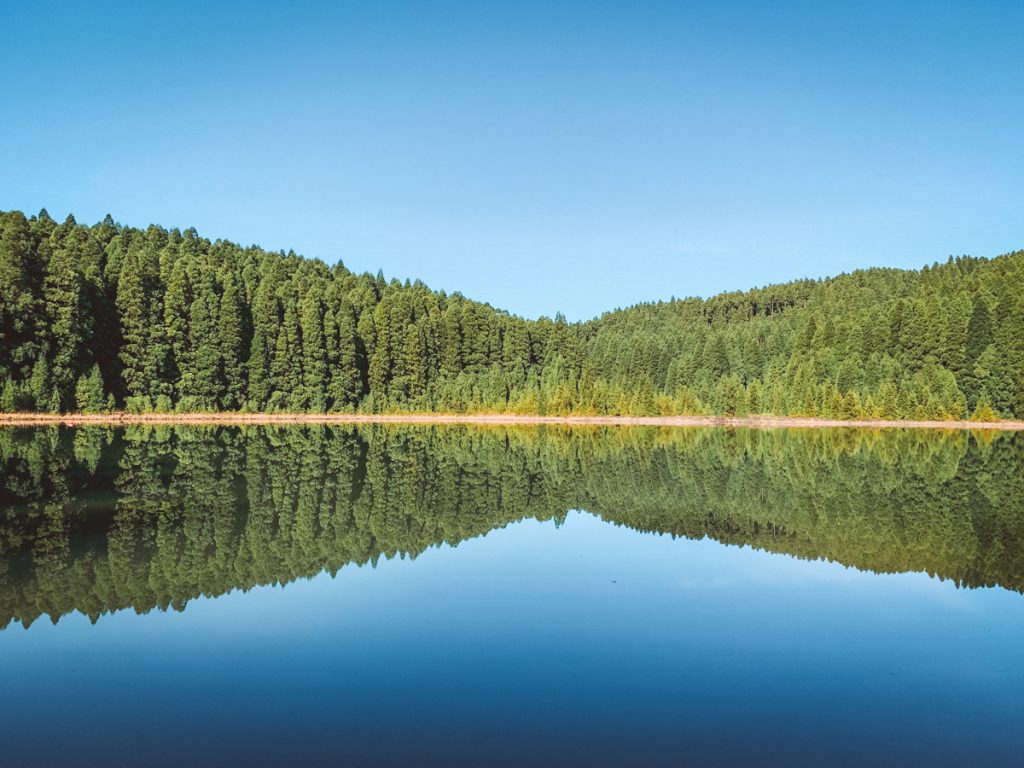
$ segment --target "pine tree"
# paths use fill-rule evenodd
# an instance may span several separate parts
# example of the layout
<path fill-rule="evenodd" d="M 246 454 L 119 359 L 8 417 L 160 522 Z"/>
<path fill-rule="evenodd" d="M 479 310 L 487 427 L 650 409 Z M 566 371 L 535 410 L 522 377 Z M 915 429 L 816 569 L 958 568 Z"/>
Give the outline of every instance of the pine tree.
<path fill-rule="evenodd" d="M 720 333 L 712 333 L 708 336 L 704 347 L 702 364 L 711 380 L 716 381 L 727 374 L 729 370 L 729 363 L 723 337 Z"/>
<path fill-rule="evenodd" d="M 461 372 L 463 366 L 462 361 L 462 334 L 460 305 L 460 300 L 453 300 L 443 312 L 440 374 L 444 377 L 453 378 Z"/>
<path fill-rule="evenodd" d="M 39 313 L 42 303 L 40 295 L 41 270 L 33 246 L 32 232 L 28 222 L 20 212 L 0 213 L 0 369 L 8 371 L 15 379 L 22 379 L 40 353 L 40 322 Z"/>
<path fill-rule="evenodd" d="M 985 387 L 991 397 L 993 406 L 1005 416 L 1024 415 L 1024 292 L 1004 298 L 1003 319 L 996 334 L 994 346 L 999 355 L 991 368 L 991 373 Z"/>
<path fill-rule="evenodd" d="M 18 387 L 12 379 L 4 377 L 0 390 L 0 413 L 12 413 L 20 410 L 19 396 Z"/>
<path fill-rule="evenodd" d="M 277 300 L 271 284 L 267 282 L 262 282 L 256 292 L 253 313 L 253 334 L 251 351 L 247 366 L 248 370 L 248 399 L 250 409 L 259 411 L 267 404 L 271 391 L 271 363 L 276 346 L 279 327 L 279 312 Z"/>
<path fill-rule="evenodd" d="M 289 295 L 283 300 L 284 308 L 281 324 L 273 354 L 270 371 L 272 389 L 277 399 L 273 401 L 275 410 L 294 408 L 292 397 L 301 385 L 302 376 L 301 367 L 301 335 L 294 297 Z"/>
<path fill-rule="evenodd" d="M 187 347 L 188 353 L 185 364 L 181 366 L 180 392 L 184 408 L 207 410 L 214 409 L 222 403 L 226 390 L 222 375 L 219 323 L 219 304 L 211 276 L 207 273 L 201 277 L 195 290 L 195 297 L 189 307 L 187 326 L 189 335 Z"/>
<path fill-rule="evenodd" d="M 89 373 L 81 376 L 78 381 L 75 394 L 76 408 L 80 413 L 94 413 L 103 411 L 107 404 L 104 388 L 99 365 L 95 363 Z"/>
<path fill-rule="evenodd" d="M 171 266 L 164 295 L 163 316 L 163 327 L 168 343 L 168 355 L 166 365 L 166 375 L 171 384 L 171 397 L 180 398 L 183 393 L 183 384 L 191 379 L 192 369 L 190 341 L 192 337 L 188 328 L 189 308 L 192 302 L 191 290 L 184 260 L 178 260 Z"/>
<path fill-rule="evenodd" d="M 149 331 L 152 319 L 149 309 L 149 300 L 146 294 L 141 268 L 136 257 L 132 254 L 125 258 L 118 281 L 117 306 L 121 327 L 122 343 L 120 353 L 123 381 L 129 397 L 147 397 L 151 386 L 151 373 L 147 368 L 147 360 L 149 353 Z"/>
<path fill-rule="evenodd" d="M 987 303 L 984 298 L 976 294 L 973 300 L 972 312 L 968 323 L 965 346 L 966 356 L 966 362 L 970 364 L 976 361 L 981 355 L 984 350 L 993 340 L 993 334 L 991 313 Z"/>
<path fill-rule="evenodd" d="M 330 389 L 333 409 L 347 408 L 356 404 L 362 393 L 362 380 L 358 364 L 356 328 L 351 313 L 344 302 L 336 314 L 337 338 L 337 361 L 330 369 Z"/>
<path fill-rule="evenodd" d="M 327 382 L 328 378 L 327 359 L 327 345 L 324 327 L 324 309 L 318 293 L 314 290 L 308 290 L 301 303 L 302 373 L 302 384 L 305 389 L 306 408 L 313 411 L 321 412 L 326 409 Z"/>
<path fill-rule="evenodd" d="M 243 347 L 243 325 L 242 308 L 237 281 L 230 271 L 225 274 L 223 292 L 220 299 L 220 310 L 218 328 L 218 347 L 220 358 L 220 377 L 224 385 L 221 406 L 227 409 L 239 409 L 244 403 L 246 394 L 245 366 L 243 361 L 246 356 Z"/>
<path fill-rule="evenodd" d="M 48 409 L 52 400 L 52 395 L 49 364 L 47 358 L 43 356 L 38 359 L 33 367 L 28 387 L 28 393 L 34 410 L 44 411 Z"/>
<path fill-rule="evenodd" d="M 404 330 L 400 362 L 400 368 L 403 385 L 402 397 L 407 400 L 419 397 L 425 392 L 427 372 L 426 367 L 426 352 L 425 337 L 419 325 L 415 323 L 406 326 Z"/>
<path fill-rule="evenodd" d="M 44 282 L 44 294 L 46 313 L 50 321 L 48 328 L 50 359 L 50 382 L 51 390 L 49 407 L 50 411 L 60 411 L 72 404 L 73 387 L 82 364 L 82 356 L 91 333 L 92 319 L 88 314 L 84 293 L 84 279 L 79 265 L 83 260 L 85 234 L 69 215 L 68 221 L 54 232 L 53 251 Z"/>
<path fill-rule="evenodd" d="M 391 378 L 394 355 L 392 349 L 392 337 L 391 318 L 388 304 L 383 300 L 374 311 L 374 328 L 376 332 L 374 340 L 373 351 L 369 361 L 368 379 L 370 393 L 374 395 L 378 404 L 385 401 Z"/>

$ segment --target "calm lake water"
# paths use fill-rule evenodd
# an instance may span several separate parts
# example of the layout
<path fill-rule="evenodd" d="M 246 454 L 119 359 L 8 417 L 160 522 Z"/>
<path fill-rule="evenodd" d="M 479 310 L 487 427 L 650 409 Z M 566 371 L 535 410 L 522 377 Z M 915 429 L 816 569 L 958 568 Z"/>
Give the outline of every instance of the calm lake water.
<path fill-rule="evenodd" d="M 1024 435 L 842 430 L 805 430 L 302 427 L 0 430 L 0 760 L 3 765 L 910 765 L 1023 765 L 1024 750 Z"/>

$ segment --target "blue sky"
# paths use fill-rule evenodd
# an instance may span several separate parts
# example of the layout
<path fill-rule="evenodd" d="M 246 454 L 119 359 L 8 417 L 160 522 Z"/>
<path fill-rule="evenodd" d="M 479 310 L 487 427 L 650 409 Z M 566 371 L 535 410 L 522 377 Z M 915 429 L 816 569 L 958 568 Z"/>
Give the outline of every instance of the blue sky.
<path fill-rule="evenodd" d="M 561 311 L 574 320 L 644 300 L 715 292 L 875 265 L 916 267 L 955 254 L 994 255 L 1024 246 L 1024 3 L 999 3 L 372 3 L 243 3 L 8 4 L 0 30 L 0 69 L 4 74 L 0 136 L 0 209 L 47 210 L 91 223 L 109 212 L 126 225 L 196 226 L 202 234 L 346 263 L 351 269 L 415 278 L 531 317 Z"/>

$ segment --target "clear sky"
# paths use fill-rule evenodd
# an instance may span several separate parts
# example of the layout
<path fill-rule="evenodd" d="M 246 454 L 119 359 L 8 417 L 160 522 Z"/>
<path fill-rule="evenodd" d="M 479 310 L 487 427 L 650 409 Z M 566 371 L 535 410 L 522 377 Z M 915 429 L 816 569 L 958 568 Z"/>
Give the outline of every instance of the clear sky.
<path fill-rule="evenodd" d="M 303 253 L 364 271 L 414 278 L 532 317 L 561 310 L 572 320 L 646 300 L 715 292 L 875 265 L 918 267 L 954 254 L 995 255 L 1024 245 L 1024 2 L 684 3 L 138 3 L 5 3 L 0 32 L 0 206 L 94 222 L 108 212 L 127 225 L 195 226 L 203 235 Z"/>

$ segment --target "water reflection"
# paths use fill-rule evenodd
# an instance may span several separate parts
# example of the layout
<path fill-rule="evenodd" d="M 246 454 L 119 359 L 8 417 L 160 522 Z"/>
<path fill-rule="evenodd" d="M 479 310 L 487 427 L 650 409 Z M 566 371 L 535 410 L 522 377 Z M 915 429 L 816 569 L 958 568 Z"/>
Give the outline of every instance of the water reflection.
<path fill-rule="evenodd" d="M 79 611 L 94 619 L 115 610 L 182 609 L 192 598 L 277 583 L 397 556 L 413 556 L 442 543 L 454 544 L 525 518 L 561 521 L 570 509 L 584 509 L 606 521 L 639 530 L 746 545 L 805 558 L 823 558 L 875 572 L 922 571 L 965 587 L 998 585 L 1016 591 L 1024 590 L 1024 435 L 847 430 L 808 431 L 411 427 L 301 427 L 161 427 L 0 430 L 0 627 Z"/>

